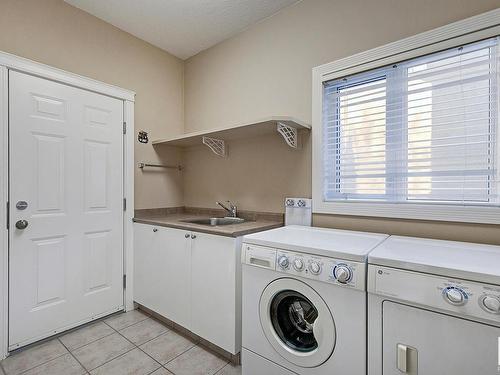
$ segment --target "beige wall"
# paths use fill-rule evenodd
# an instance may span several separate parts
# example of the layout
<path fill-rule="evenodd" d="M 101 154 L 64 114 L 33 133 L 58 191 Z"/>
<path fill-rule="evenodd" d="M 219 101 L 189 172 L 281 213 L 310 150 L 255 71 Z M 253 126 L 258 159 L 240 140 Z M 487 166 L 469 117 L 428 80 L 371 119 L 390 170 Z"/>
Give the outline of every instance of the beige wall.
<path fill-rule="evenodd" d="M 59 0 L 0 0 L 0 51 L 8 52 L 69 71 L 132 90 L 137 93 L 135 111 L 136 129 L 144 129 L 150 133 L 152 139 L 183 132 L 183 85 L 184 65 L 183 61 L 92 16 Z M 143 208 L 166 206 L 182 205 L 182 179 L 177 172 L 141 172 L 136 168 L 136 208 Z M 179 156 L 174 152 L 163 150 L 158 154 L 150 145 L 135 144 L 136 160 L 162 160 L 174 163 Z"/>
<path fill-rule="evenodd" d="M 215 207 L 215 201 L 221 201 L 230 200 L 238 203 L 240 209 L 274 212 L 282 211 L 284 197 L 310 195 L 311 177 L 310 172 L 311 156 L 309 134 L 305 135 L 306 145 L 302 151 L 295 151 L 288 147 L 279 136 L 261 137 L 245 140 L 232 141 L 229 145 L 229 157 L 223 158 L 217 156 L 203 146 L 194 148 L 184 154 L 184 195 L 189 198 L 186 205 L 198 207 Z M 277 158 L 272 161 L 268 158 Z"/>
<path fill-rule="evenodd" d="M 185 131 L 205 129 L 246 122 L 272 115 L 289 115 L 311 123 L 311 69 L 315 66 L 487 11 L 500 6 L 499 0 L 304 0 L 234 37 L 187 60 L 185 68 Z M 283 197 L 287 195 L 311 195 L 311 140 L 306 140 L 303 151 L 291 151 L 276 137 L 230 142 L 228 159 L 218 159 L 206 149 L 199 148 L 185 153 L 185 204 L 212 207 L 215 199 L 233 199 L 244 209 L 271 211 L 281 210 Z M 315 215 L 314 224 L 321 226 L 363 230 L 500 244 L 500 226 L 463 225 L 447 223 L 435 223 L 326 215 Z"/>
<path fill-rule="evenodd" d="M 499 0 L 305 0 L 254 26 L 242 33 L 184 62 L 60 0 L 0 0 L 0 50 L 8 52 L 136 91 L 136 128 L 148 131 L 152 139 L 180 133 L 186 131 L 211 128 L 246 122 L 272 115 L 294 116 L 307 122 L 311 121 L 311 69 L 315 66 L 498 7 Z M 284 196 L 311 196 L 311 137 L 305 137 L 302 151 L 291 151 L 277 135 L 269 137 L 235 141 L 229 144 L 230 156 L 226 159 L 217 158 L 204 147 L 198 147 L 185 153 L 136 143 L 136 161 L 159 161 L 173 164 L 182 159 L 187 169 L 181 174 L 171 171 L 136 172 L 136 208 L 143 208 L 188 205 L 212 207 L 215 200 L 233 199 L 245 210 L 281 211 Z M 500 228 L 496 226 L 462 225 L 326 215 L 315 215 L 315 225 L 494 243 L 500 243 Z"/>

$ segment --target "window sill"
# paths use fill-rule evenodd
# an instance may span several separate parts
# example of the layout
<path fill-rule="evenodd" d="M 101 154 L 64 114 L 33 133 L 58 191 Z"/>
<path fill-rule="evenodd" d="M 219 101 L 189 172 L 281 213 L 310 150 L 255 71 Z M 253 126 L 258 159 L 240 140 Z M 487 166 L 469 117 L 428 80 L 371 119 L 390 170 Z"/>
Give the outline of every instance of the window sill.
<path fill-rule="evenodd" d="M 487 207 L 456 205 L 441 205 L 404 203 L 366 202 L 318 202 L 313 200 L 313 213 L 324 214 L 377 217 L 437 221 L 490 224 L 500 224 L 500 207 Z"/>

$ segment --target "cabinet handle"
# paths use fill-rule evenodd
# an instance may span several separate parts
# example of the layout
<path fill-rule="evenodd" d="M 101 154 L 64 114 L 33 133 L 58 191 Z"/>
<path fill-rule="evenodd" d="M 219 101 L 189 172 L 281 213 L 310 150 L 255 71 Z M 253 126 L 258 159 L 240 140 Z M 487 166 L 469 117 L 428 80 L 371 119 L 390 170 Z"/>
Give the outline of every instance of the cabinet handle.
<path fill-rule="evenodd" d="M 196 235 L 195 234 L 191 234 L 191 239 L 195 239 L 196 237 Z"/>
<path fill-rule="evenodd" d="M 157 228 L 153 228 L 153 232 L 157 232 L 159 230 Z"/>
<path fill-rule="evenodd" d="M 185 238 L 189 238 L 190 236 L 189 232 L 188 234 L 187 232 L 185 235 Z"/>

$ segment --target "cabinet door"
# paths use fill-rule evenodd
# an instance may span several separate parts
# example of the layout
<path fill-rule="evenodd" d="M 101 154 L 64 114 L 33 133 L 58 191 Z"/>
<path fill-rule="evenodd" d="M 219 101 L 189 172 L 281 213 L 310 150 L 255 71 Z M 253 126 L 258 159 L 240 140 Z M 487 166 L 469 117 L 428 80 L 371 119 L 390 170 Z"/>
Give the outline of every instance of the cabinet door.
<path fill-rule="evenodd" d="M 238 240 L 233 238 L 198 233 L 194 233 L 195 237 L 192 242 L 192 273 L 191 277 L 192 291 L 191 303 L 192 313 L 192 331 L 205 339 L 234 354 L 239 353 L 239 345 L 235 342 L 239 341 L 236 325 L 238 307 L 237 302 L 237 281 L 236 272 L 239 261 L 239 253 Z"/>
<path fill-rule="evenodd" d="M 189 328 L 190 314 L 190 239 L 185 238 L 187 231 L 142 224 L 135 224 L 135 249 L 134 300 L 138 303 L 183 326 Z"/>

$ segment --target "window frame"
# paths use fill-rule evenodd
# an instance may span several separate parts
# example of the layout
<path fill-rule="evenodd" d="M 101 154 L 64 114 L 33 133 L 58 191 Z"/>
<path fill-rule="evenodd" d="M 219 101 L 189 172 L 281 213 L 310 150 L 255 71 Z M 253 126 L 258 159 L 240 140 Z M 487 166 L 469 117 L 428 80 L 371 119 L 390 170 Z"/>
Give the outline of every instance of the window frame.
<path fill-rule="evenodd" d="M 500 224 L 500 207 L 490 206 L 481 206 L 466 204 L 427 203 L 406 201 L 397 203 L 380 201 L 324 201 L 324 190 L 323 169 L 324 162 L 323 145 L 323 84 L 328 81 L 387 66 L 393 64 L 500 35 L 500 8 L 489 12 L 457 22 L 361 53 L 314 68 L 313 75 L 312 127 L 313 131 L 312 179 L 313 213 L 409 219 L 496 224 Z M 496 111 L 500 114 L 500 100 L 497 89 Z M 496 151 L 497 162 L 500 166 L 500 152 Z M 500 130 L 497 135 L 497 141 L 500 146 Z M 500 171 L 496 172 L 500 180 Z"/>

